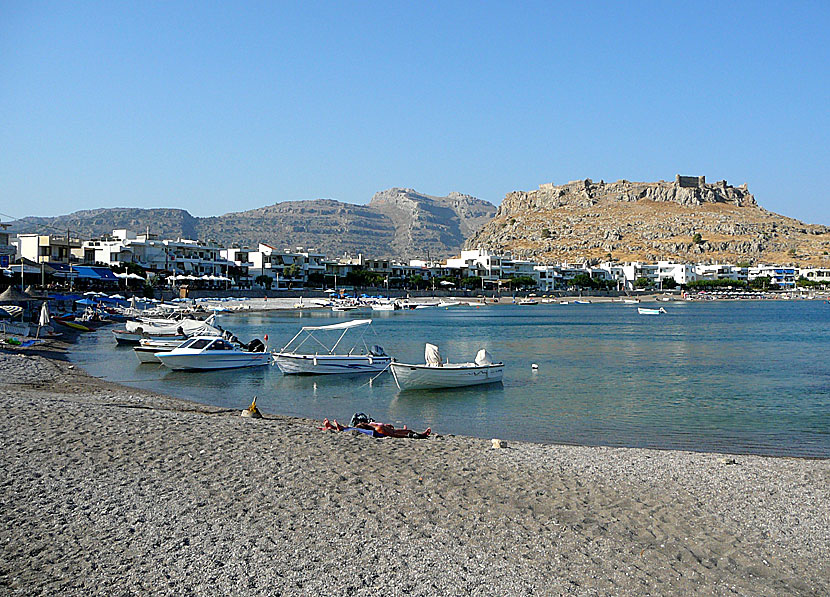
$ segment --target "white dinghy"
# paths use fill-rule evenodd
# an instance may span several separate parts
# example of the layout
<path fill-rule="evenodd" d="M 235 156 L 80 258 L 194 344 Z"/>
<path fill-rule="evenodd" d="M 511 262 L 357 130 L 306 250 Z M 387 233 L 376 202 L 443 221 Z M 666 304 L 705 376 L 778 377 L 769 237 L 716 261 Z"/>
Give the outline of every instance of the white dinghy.
<path fill-rule="evenodd" d="M 489 353 L 484 349 L 479 350 L 474 363 L 459 363 L 455 364 L 443 363 L 437 346 L 427 343 L 425 347 L 425 364 L 411 364 L 392 362 L 391 370 L 397 386 L 400 390 L 421 389 L 452 388 L 502 382 L 504 365 L 502 362 L 494 363 Z"/>
<path fill-rule="evenodd" d="M 658 315 L 665 314 L 668 312 L 663 308 L 661 307 L 658 309 L 638 307 L 638 313 L 641 315 Z"/>
<path fill-rule="evenodd" d="M 323 326 L 305 326 L 278 352 L 274 353 L 274 360 L 283 374 L 333 374 L 356 373 L 380 373 L 389 366 L 391 359 L 379 346 L 368 347 L 364 339 L 365 333 L 372 322 L 372 319 L 361 319 Z M 347 352 L 336 352 L 348 330 L 363 328 L 361 335 Z M 316 337 L 315 332 L 342 331 L 334 344 L 330 347 Z M 324 352 L 317 351 L 313 353 L 299 352 L 301 348 L 308 341 L 315 342 Z M 300 341 L 295 343 L 302 334 L 306 334 Z"/>

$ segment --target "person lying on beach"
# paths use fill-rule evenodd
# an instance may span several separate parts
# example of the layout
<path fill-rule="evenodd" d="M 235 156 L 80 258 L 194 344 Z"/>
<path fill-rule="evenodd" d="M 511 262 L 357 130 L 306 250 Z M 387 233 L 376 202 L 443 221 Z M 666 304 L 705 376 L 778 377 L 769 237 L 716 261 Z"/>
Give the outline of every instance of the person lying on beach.
<path fill-rule="evenodd" d="M 427 428 L 423 433 L 408 429 L 405 425 L 402 429 L 397 429 L 390 424 L 371 421 L 367 423 L 357 423 L 353 428 L 372 430 L 381 436 L 422 439 L 429 437 L 431 433 L 431 428 Z M 334 420 L 331 422 L 326 418 L 323 422 L 323 426 L 318 428 L 319 430 L 342 431 L 349 429 L 351 427 L 346 427 Z"/>

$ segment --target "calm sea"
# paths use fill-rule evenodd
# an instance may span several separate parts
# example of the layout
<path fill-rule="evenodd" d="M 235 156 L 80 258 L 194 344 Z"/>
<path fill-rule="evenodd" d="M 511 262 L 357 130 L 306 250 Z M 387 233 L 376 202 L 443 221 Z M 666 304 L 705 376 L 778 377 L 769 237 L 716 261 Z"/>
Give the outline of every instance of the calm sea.
<path fill-rule="evenodd" d="M 482 346 L 505 365 L 504 384 L 447 391 L 414 391 L 399 393 L 388 372 L 368 384 L 369 376 L 282 376 L 277 367 L 213 372 L 171 372 L 157 365 L 140 365 L 130 348 L 117 348 L 108 329 L 82 338 L 71 357 L 94 376 L 222 407 L 245 408 L 255 394 L 264 412 L 348 422 L 354 412 L 365 412 L 376 419 L 446 433 L 551 443 L 663 448 L 830 458 L 830 305 L 817 301 L 775 302 L 667 303 L 667 316 L 639 316 L 635 305 L 614 304 L 462 307 L 395 312 L 281 312 L 220 315 L 218 323 L 244 340 L 268 334 L 270 348 L 279 348 L 304 325 L 321 325 L 370 316 L 375 320 L 366 342 L 383 346 L 389 354 L 405 362 L 423 362 L 424 341 L 439 344 L 443 356 L 453 361 L 470 361 Z"/>

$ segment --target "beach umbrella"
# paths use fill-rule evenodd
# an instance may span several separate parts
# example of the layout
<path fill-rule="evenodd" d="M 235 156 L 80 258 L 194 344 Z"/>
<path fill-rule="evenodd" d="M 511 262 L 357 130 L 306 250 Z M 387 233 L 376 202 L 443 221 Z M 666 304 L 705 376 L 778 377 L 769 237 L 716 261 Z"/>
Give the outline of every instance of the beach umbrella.
<path fill-rule="evenodd" d="M 10 317 L 15 317 L 18 315 L 22 315 L 23 311 L 23 308 L 18 306 L 13 306 L 9 305 L 9 306 L 0 307 L 0 309 L 4 312 Z"/>
<path fill-rule="evenodd" d="M 38 300 L 21 292 L 12 286 L 9 286 L 0 296 L 0 303 L 9 303 L 28 302 Z"/>

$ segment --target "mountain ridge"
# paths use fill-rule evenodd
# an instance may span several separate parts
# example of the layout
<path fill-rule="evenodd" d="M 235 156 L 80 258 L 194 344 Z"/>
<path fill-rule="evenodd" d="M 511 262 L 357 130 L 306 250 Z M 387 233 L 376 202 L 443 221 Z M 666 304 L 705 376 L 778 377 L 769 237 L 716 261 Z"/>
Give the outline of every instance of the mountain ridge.
<path fill-rule="evenodd" d="M 218 216 L 196 217 L 181 208 L 96 208 L 53 217 L 29 217 L 16 220 L 8 231 L 14 233 L 37 232 L 60 233 L 68 228 L 75 237 L 94 238 L 125 228 L 138 233 L 148 230 L 162 238 L 186 238 L 215 241 L 228 246 L 234 244 L 255 248 L 260 241 L 280 249 L 302 247 L 332 255 L 363 253 L 375 257 L 408 259 L 429 254 L 446 258 L 458 252 L 469 234 L 495 214 L 496 207 L 490 203 L 462 193 L 451 193 L 445 197 L 427 195 L 411 189 L 393 188 L 378 193 L 365 205 L 347 203 L 331 199 L 320 199 L 280 202 L 249 210 L 226 213 Z"/>

